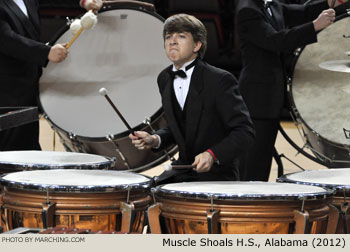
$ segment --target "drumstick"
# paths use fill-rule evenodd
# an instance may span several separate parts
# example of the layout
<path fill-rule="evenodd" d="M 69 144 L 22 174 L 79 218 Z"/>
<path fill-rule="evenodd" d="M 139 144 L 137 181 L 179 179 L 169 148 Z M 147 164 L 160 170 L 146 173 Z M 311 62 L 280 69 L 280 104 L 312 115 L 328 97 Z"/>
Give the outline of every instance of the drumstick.
<path fill-rule="evenodd" d="M 133 133 L 132 129 L 121 113 L 119 111 L 112 101 L 109 97 L 107 93 L 107 90 L 105 88 L 101 88 L 99 91 L 100 94 L 105 97 L 114 110 L 118 115 L 128 129 L 131 134 L 134 135 L 134 131 Z"/>
<path fill-rule="evenodd" d="M 194 165 L 175 165 L 167 164 L 163 166 L 163 167 L 165 171 L 175 170 L 179 170 L 192 169 L 197 167 Z"/>
<path fill-rule="evenodd" d="M 84 31 L 82 30 L 87 30 L 92 28 L 97 22 L 97 19 L 96 15 L 91 11 L 93 10 L 89 10 L 81 19 L 80 21 L 81 25 L 80 29 L 76 32 L 71 40 L 67 43 L 66 47 L 68 50 L 71 46 L 81 34 Z"/>
<path fill-rule="evenodd" d="M 332 0 L 330 8 L 334 9 L 335 4 L 336 0 Z"/>

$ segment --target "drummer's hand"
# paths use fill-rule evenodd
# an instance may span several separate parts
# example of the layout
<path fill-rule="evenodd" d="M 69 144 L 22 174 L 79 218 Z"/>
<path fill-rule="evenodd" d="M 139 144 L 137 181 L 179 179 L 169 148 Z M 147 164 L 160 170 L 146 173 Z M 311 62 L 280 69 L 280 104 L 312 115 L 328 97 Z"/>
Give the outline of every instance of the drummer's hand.
<path fill-rule="evenodd" d="M 65 46 L 67 45 L 65 44 L 54 44 L 56 45 L 52 46 L 48 55 L 48 59 L 53 62 L 57 63 L 61 62 L 67 57 L 68 53 L 68 51 Z"/>
<path fill-rule="evenodd" d="M 159 143 L 158 139 L 155 135 L 151 135 L 148 133 L 144 131 L 135 131 L 134 134 L 136 135 L 129 134 L 129 138 L 133 141 L 132 142 L 137 149 L 142 150 L 150 149 L 154 147 L 157 147 Z"/>
<path fill-rule="evenodd" d="M 195 160 L 192 165 L 194 165 L 197 167 L 193 169 L 198 173 L 202 173 L 210 171 L 211 168 L 214 162 L 214 158 L 212 156 L 209 152 L 205 151 L 206 152 L 201 153 L 195 157 Z"/>
<path fill-rule="evenodd" d="M 103 1 L 101 0 L 85 0 L 84 4 L 85 5 L 81 7 L 83 7 L 87 10 L 91 10 L 92 8 L 95 12 L 99 10 L 100 10 L 103 4 Z"/>
<path fill-rule="evenodd" d="M 325 28 L 334 22 L 335 18 L 335 13 L 334 9 L 328 9 L 323 11 L 322 11 L 320 15 L 313 21 L 314 27 L 314 28 L 316 32 L 321 30 Z"/>
<path fill-rule="evenodd" d="M 337 0 L 335 0 L 334 8 L 344 3 L 344 2 Z M 333 0 L 328 0 L 328 6 L 331 7 Z"/>

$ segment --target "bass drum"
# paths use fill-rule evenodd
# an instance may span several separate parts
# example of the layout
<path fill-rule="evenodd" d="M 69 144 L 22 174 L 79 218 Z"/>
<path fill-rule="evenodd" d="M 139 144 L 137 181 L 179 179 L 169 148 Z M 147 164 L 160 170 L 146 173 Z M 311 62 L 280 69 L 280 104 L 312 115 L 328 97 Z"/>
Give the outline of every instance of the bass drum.
<path fill-rule="evenodd" d="M 297 51 L 298 56 L 295 63 L 292 83 L 288 89 L 290 99 L 293 113 L 297 122 L 301 124 L 306 142 L 316 156 L 328 167 L 349 167 L 350 161 L 350 62 L 349 56 L 350 46 L 349 31 L 350 21 L 348 14 L 338 17 L 336 22 L 322 31 L 318 35 L 318 42 L 307 46 L 300 53 Z"/>
<path fill-rule="evenodd" d="M 40 102 L 46 118 L 60 137 L 64 146 L 67 151 L 90 153 L 104 156 L 115 157 L 117 161 L 115 169 L 122 170 L 141 171 L 152 167 L 164 161 L 176 152 L 176 146 L 168 146 L 167 152 L 159 151 L 139 151 L 132 144 L 129 138 L 127 129 L 105 98 L 99 94 L 99 90 L 103 87 L 107 89 L 110 97 L 133 129 L 151 131 L 164 127 L 166 123 L 161 106 L 161 101 L 156 80 L 160 71 L 170 64 L 165 54 L 162 36 L 163 19 L 152 10 L 153 5 L 131 1 L 123 1 L 119 3 L 107 1 L 98 15 L 98 23 L 93 29 L 84 31 L 70 49 L 69 57 L 61 64 L 49 63 L 40 81 Z M 57 43 L 66 43 L 73 37 L 72 33 L 66 28 L 64 33 L 58 36 Z M 144 122 L 144 118 L 149 118 L 148 123 Z"/>

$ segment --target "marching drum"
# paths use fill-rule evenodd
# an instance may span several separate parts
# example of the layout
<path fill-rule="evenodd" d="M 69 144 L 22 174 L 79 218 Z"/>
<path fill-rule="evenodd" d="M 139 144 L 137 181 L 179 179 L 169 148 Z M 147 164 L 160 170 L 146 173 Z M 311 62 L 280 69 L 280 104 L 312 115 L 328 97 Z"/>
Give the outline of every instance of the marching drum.
<path fill-rule="evenodd" d="M 332 191 L 318 187 L 302 185 L 261 182 L 189 182 L 163 185 L 152 189 L 156 203 L 149 208 L 148 213 L 149 223 L 152 233 L 166 233 L 195 234 L 199 233 L 250 234 L 324 233 L 328 232 L 327 227 L 329 204 L 331 200 Z"/>
<path fill-rule="evenodd" d="M 324 162 L 326 166 L 335 168 L 342 167 L 349 167 L 350 161 L 350 69 L 350 60 L 349 27 L 350 23 L 349 14 L 338 17 L 335 23 L 321 31 L 318 35 L 318 42 L 307 46 L 301 52 L 296 50 L 296 61 L 294 70 L 292 83 L 288 85 L 288 91 L 291 102 L 292 111 L 296 120 L 302 127 L 306 143 L 317 157 Z"/>
<path fill-rule="evenodd" d="M 99 94 L 99 90 L 103 87 L 107 89 L 110 97 L 133 129 L 151 131 L 164 127 L 166 123 L 161 106 L 161 101 L 156 80 L 160 71 L 170 64 L 164 52 L 164 45 L 162 35 L 163 19 L 152 10 L 149 4 L 132 1 L 111 2 L 106 2 L 98 15 L 98 23 L 93 29 L 85 31 L 71 47 L 69 57 L 60 64 L 49 63 L 40 80 L 40 102 L 46 118 L 60 137 L 65 149 L 70 151 L 90 153 L 117 158 L 116 169 L 123 170 L 141 171 L 152 167 L 164 161 L 176 152 L 177 148 L 173 145 L 167 148 L 167 152 L 147 150 L 139 151 L 132 144 L 129 138 L 127 129 L 105 98 Z M 65 43 L 72 38 L 71 30 L 59 35 L 58 43 Z"/>
<path fill-rule="evenodd" d="M 133 232 L 142 233 L 145 219 L 144 213 L 151 201 L 149 194 L 151 179 L 142 175 L 123 171 L 105 170 L 44 170 L 42 171 L 26 171 L 11 173 L 0 178 L 0 183 L 4 188 L 2 209 L 7 230 L 11 230 L 19 227 L 38 228 L 61 227 L 71 227 L 81 229 L 88 229 L 93 232 L 102 231 L 110 231 Z"/>
<path fill-rule="evenodd" d="M 334 227 L 334 232 L 339 233 L 350 233 L 350 207 L 348 202 L 350 201 L 350 169 L 346 169 L 341 169 L 313 170 L 311 170 L 285 175 L 278 179 L 278 181 L 283 182 L 302 184 L 309 185 L 318 186 L 335 190 L 335 195 L 333 196 L 332 205 L 330 206 L 335 206 L 335 213 L 334 213 L 339 220 L 333 223 Z"/>

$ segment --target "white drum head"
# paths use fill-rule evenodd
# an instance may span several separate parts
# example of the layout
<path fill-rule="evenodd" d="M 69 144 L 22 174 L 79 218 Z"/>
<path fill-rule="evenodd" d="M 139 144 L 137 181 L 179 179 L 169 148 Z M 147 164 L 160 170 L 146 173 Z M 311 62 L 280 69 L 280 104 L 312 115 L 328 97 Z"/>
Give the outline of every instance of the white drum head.
<path fill-rule="evenodd" d="M 158 17 L 142 10 L 124 9 L 112 9 L 98 14 L 98 23 L 93 29 L 84 31 L 72 46 L 66 60 L 60 64 L 50 63 L 44 71 L 40 81 L 40 101 L 45 112 L 51 121 L 61 129 L 79 136 L 90 137 L 104 137 L 110 134 L 115 134 L 127 131 L 126 127 L 103 96 L 99 95 L 99 90 L 103 87 L 107 89 L 109 96 L 131 126 L 135 127 L 141 124 L 145 117 L 150 117 L 161 108 L 161 101 L 157 84 L 157 76 L 170 62 L 166 57 L 162 35 L 163 21 Z M 72 37 L 71 32 L 67 30 L 56 43 L 67 43 Z"/>
<path fill-rule="evenodd" d="M 329 194 L 330 192 L 322 188 L 313 186 L 266 182 L 223 182 L 187 182 L 170 184 L 158 187 L 158 191 L 177 195 L 202 197 L 204 198 L 214 196 L 215 198 L 230 199 L 259 198 L 263 199 L 270 198 L 268 199 L 294 198 L 311 197 Z"/>
<path fill-rule="evenodd" d="M 40 190 L 49 188 L 58 191 L 87 191 L 91 192 L 96 191 L 110 191 L 115 189 L 140 188 L 146 188 L 150 186 L 150 179 L 142 175 L 134 173 L 122 171 L 102 170 L 40 170 L 35 171 L 26 171 L 11 173 L 2 177 L 0 181 L 2 185 L 15 188 L 34 189 Z"/>
<path fill-rule="evenodd" d="M 0 168 L 8 169 L 9 168 L 14 168 L 23 170 L 26 169 L 66 169 L 70 168 L 79 169 L 79 168 L 86 169 L 102 169 L 109 168 L 114 166 L 114 162 L 112 159 L 97 155 L 92 154 L 69 152 L 38 151 L 5 151 L 0 153 Z"/>
<path fill-rule="evenodd" d="M 346 168 L 342 169 L 338 169 L 316 170 L 311 170 L 290 174 L 284 176 L 281 180 L 288 182 L 292 182 L 297 183 L 311 185 L 326 187 L 334 189 L 345 188 L 350 189 L 350 169 Z"/>

